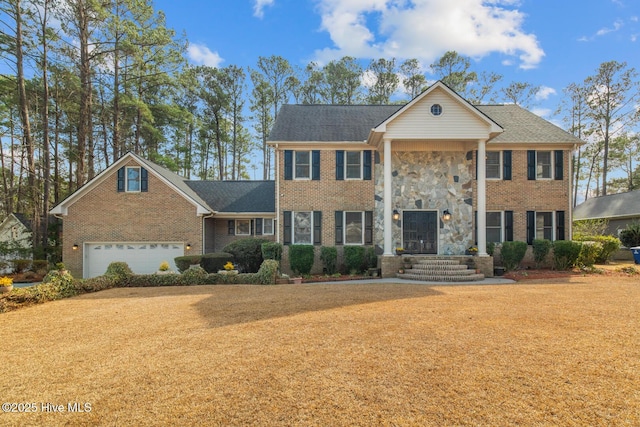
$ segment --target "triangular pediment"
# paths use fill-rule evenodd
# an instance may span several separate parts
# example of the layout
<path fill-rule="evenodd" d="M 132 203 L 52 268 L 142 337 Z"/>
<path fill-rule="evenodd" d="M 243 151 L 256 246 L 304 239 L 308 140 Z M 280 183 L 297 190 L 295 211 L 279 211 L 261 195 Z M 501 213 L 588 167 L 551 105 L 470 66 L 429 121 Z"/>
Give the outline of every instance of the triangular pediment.
<path fill-rule="evenodd" d="M 503 128 L 441 82 L 437 82 L 424 91 L 410 102 L 372 130 L 370 138 L 377 135 L 376 139 L 407 140 L 469 141 L 488 140 L 503 132 Z"/>

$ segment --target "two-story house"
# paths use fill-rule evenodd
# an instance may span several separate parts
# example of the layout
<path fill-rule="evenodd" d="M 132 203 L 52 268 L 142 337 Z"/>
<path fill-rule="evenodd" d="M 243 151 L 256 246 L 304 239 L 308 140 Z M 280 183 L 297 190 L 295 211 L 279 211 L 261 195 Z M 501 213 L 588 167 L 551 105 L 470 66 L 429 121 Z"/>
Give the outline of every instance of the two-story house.
<path fill-rule="evenodd" d="M 531 243 L 535 238 L 569 239 L 571 235 L 571 153 L 581 141 L 555 125 L 516 105 L 472 105 L 439 81 L 405 105 L 285 105 L 280 110 L 268 142 L 276 152 L 276 181 L 247 181 L 225 182 L 188 180 L 130 152 L 51 210 L 65 221 L 63 260 L 75 275 L 89 277 L 102 274 L 111 260 L 127 261 L 135 272 L 153 272 L 162 260 L 172 262 L 174 256 L 219 251 L 228 241 L 247 236 L 263 236 L 285 244 L 284 269 L 288 267 L 286 247 L 293 244 L 328 246 L 362 245 L 375 247 L 380 256 L 383 275 L 394 275 L 394 251 L 401 246 L 407 253 L 446 256 L 463 254 L 471 245 L 477 245 L 480 259 L 486 257 L 486 243 L 519 240 Z M 315 272 L 322 267 L 318 259 Z"/>

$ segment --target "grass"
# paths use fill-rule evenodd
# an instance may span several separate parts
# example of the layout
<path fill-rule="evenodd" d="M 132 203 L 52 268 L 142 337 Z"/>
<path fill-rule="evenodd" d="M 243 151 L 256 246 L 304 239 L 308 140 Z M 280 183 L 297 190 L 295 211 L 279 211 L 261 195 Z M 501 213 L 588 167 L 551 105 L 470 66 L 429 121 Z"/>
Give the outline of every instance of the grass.
<path fill-rule="evenodd" d="M 37 414 L 0 413 L 0 425 L 548 425 L 640 425 L 640 285 L 638 277 L 574 276 L 497 286 L 351 285 L 215 286 L 113 289 L 0 314 L 0 358 L 3 362 L 0 390 L 1 402 L 36 402 Z M 70 402 L 91 403 L 91 413 L 43 413 L 41 404 L 66 404 Z"/>

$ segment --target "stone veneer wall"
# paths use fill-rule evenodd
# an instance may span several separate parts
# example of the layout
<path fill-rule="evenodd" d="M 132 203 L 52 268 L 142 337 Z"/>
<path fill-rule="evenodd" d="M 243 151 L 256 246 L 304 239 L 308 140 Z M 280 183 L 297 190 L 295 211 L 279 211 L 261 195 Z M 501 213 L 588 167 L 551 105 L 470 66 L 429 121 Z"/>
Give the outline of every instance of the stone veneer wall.
<path fill-rule="evenodd" d="M 473 186 L 472 157 L 470 153 L 458 152 L 392 152 L 392 210 L 397 209 L 401 214 L 403 210 L 438 210 L 438 218 L 446 208 L 452 213 L 452 219 L 445 224 L 440 219 L 438 230 L 438 253 L 442 255 L 463 255 L 467 248 L 473 244 Z M 375 232 L 374 241 L 379 248 L 384 248 L 384 204 L 382 199 L 383 193 L 384 167 L 382 158 L 375 166 Z M 393 221 L 393 247 L 402 247 L 402 215 L 400 221 Z"/>

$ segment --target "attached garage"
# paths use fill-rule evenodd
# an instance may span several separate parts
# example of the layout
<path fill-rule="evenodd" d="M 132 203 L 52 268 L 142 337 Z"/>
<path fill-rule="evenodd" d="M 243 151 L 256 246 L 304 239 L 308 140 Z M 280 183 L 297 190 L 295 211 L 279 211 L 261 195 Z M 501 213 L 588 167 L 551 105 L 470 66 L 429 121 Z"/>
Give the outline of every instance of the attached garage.
<path fill-rule="evenodd" d="M 185 252 L 185 244 L 181 242 L 116 242 L 114 243 L 85 243 L 83 252 L 85 256 L 84 265 L 84 277 L 88 278 L 103 275 L 110 263 L 117 261 L 126 262 L 135 274 L 150 274 L 156 272 L 163 261 L 168 262 L 172 271 L 177 271 L 174 261 L 174 257 L 183 256 Z"/>

